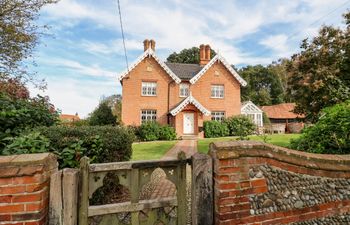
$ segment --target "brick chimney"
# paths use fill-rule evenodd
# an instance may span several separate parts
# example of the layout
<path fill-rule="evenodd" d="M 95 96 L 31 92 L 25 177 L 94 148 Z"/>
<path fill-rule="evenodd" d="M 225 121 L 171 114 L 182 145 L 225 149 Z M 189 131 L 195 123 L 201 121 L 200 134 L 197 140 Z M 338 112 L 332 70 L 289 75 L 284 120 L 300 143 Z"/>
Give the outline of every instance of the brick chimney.
<path fill-rule="evenodd" d="M 150 41 L 150 47 L 151 47 L 154 52 L 155 50 L 155 42 L 152 38 Z"/>
<path fill-rule="evenodd" d="M 203 66 L 207 64 L 210 60 L 211 56 L 210 57 L 211 53 L 211 49 L 209 45 L 207 45 L 201 44 L 200 47 L 200 60 L 199 64 Z"/>
<path fill-rule="evenodd" d="M 144 51 L 146 51 L 150 46 L 150 41 L 147 39 L 146 38 L 143 42 L 144 46 Z"/>

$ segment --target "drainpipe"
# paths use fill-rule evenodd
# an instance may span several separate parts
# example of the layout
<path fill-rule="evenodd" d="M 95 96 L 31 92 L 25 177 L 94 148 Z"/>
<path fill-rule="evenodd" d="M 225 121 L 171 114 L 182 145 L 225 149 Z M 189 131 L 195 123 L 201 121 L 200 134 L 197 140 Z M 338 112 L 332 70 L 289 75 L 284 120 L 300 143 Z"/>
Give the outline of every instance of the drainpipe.
<path fill-rule="evenodd" d="M 169 113 L 170 107 L 170 86 L 174 81 L 173 79 L 172 81 L 168 83 L 168 89 L 167 104 L 167 113 L 168 111 L 167 116 L 167 124 L 170 125 L 170 111 Z"/>

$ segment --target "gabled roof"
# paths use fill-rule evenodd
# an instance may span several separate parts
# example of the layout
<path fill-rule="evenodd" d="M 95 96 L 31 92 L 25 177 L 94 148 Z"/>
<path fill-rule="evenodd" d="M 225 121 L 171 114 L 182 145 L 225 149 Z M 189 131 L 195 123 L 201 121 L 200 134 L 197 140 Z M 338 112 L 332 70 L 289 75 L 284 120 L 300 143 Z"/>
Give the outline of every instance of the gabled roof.
<path fill-rule="evenodd" d="M 233 76 L 242 86 L 246 86 L 247 84 L 247 83 L 232 67 L 220 54 L 217 54 L 214 58 L 209 61 L 202 69 L 202 70 L 197 73 L 194 77 L 190 79 L 190 83 L 193 84 L 198 80 L 199 80 L 202 75 L 212 66 L 215 62 L 220 61 Z"/>
<path fill-rule="evenodd" d="M 180 83 L 181 81 L 181 79 L 175 75 L 173 71 L 163 62 L 157 57 L 154 51 L 150 48 L 149 48 L 129 67 L 129 70 L 124 71 L 119 77 L 119 79 L 120 81 L 134 69 L 141 61 L 147 57 L 153 57 L 157 62 L 167 73 L 176 83 Z"/>
<path fill-rule="evenodd" d="M 208 116 L 210 115 L 210 111 L 208 110 L 203 106 L 193 97 L 191 93 L 190 94 L 187 98 L 186 97 L 183 101 L 170 111 L 170 114 L 174 116 L 183 110 L 188 104 L 192 104 L 205 115 Z"/>
<path fill-rule="evenodd" d="M 165 62 L 166 65 L 182 80 L 189 80 L 195 76 L 195 75 L 204 67 L 198 64 L 191 64 L 179 63 L 175 63 Z"/>
<path fill-rule="evenodd" d="M 247 102 L 242 102 L 241 107 L 241 112 L 243 112 L 250 113 L 248 112 L 262 113 L 263 111 L 251 101 L 245 101 Z"/>
<path fill-rule="evenodd" d="M 267 106 L 262 106 L 262 109 L 266 114 L 268 118 L 277 119 L 290 119 L 301 118 L 305 118 L 305 115 L 301 114 L 297 114 L 293 112 L 294 109 L 296 105 L 295 103 L 282 103 L 282 104 Z"/>

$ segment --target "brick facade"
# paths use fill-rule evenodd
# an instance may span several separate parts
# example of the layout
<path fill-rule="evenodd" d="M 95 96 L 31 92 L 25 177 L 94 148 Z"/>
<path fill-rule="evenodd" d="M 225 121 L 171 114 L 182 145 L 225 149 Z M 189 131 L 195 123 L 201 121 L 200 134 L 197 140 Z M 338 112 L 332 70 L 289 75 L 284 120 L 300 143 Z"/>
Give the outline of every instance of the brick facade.
<path fill-rule="evenodd" d="M 135 125 L 137 126 L 141 124 L 141 110 L 146 109 L 157 110 L 157 122 L 164 125 L 169 124 L 175 128 L 180 137 L 183 133 L 183 112 L 193 112 L 195 115 L 195 135 L 203 136 L 203 132 L 200 132 L 203 125 L 203 121 L 211 119 L 211 116 L 205 116 L 197 108 L 192 105 L 187 107 L 181 112 L 174 116 L 169 115 L 170 110 L 175 107 L 185 99 L 179 95 L 180 84 L 176 83 L 159 64 L 153 57 L 146 57 L 141 61 L 122 79 L 122 122 L 126 125 Z M 241 101 L 240 100 L 240 83 L 234 78 L 229 70 L 218 60 L 192 85 L 187 79 L 180 82 L 190 84 L 189 90 L 194 98 L 209 111 L 224 111 L 226 117 L 240 114 Z M 157 83 L 157 96 L 141 96 L 141 83 L 148 81 Z M 211 85 L 224 85 L 224 98 L 211 98 Z M 204 66 L 203 62 L 207 62 L 210 60 L 203 60 L 201 65 Z"/>
<path fill-rule="evenodd" d="M 257 142 L 237 142 L 215 143 L 210 146 L 210 153 L 214 161 L 214 174 L 215 224 L 221 225 L 244 224 L 268 225 L 273 224 L 313 224 L 312 221 L 344 221 L 349 219 L 350 205 L 350 156 L 320 155 L 300 152 Z"/>
<path fill-rule="evenodd" d="M 49 179 L 51 173 L 57 170 L 57 163 L 56 158 L 51 154 L 45 153 L 43 154 L 17 155 L 0 157 L 0 225 L 36 225 L 47 224 L 48 218 L 47 219 L 49 204 Z"/>

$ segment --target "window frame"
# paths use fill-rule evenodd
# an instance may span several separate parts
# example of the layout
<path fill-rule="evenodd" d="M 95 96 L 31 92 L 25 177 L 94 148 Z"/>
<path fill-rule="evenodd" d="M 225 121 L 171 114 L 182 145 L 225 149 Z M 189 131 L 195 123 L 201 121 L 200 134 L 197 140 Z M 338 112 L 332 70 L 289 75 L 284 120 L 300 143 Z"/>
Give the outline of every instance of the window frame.
<path fill-rule="evenodd" d="M 212 84 L 211 87 L 211 98 L 218 99 L 223 99 L 225 96 L 225 86 L 222 84 Z M 222 91 L 222 95 L 221 97 L 221 93 Z M 222 88 L 222 90 L 219 89 Z M 214 91 L 213 90 L 214 88 Z M 214 96 L 213 94 L 214 93 Z"/>
<path fill-rule="evenodd" d="M 141 84 L 141 96 L 152 97 L 157 96 L 157 82 L 153 81 L 142 81 Z M 146 91 L 144 94 L 144 86 Z M 153 93 L 154 91 L 154 95 Z"/>
<path fill-rule="evenodd" d="M 226 112 L 224 111 L 212 111 L 211 114 L 211 120 L 213 121 L 217 121 L 222 122 L 226 117 Z"/>
<path fill-rule="evenodd" d="M 251 120 L 255 125 L 259 127 L 263 126 L 263 118 L 262 113 L 252 112 L 246 112 L 241 115 L 243 115 L 250 119 L 251 119 Z"/>
<path fill-rule="evenodd" d="M 153 109 L 141 109 L 140 114 L 140 120 L 141 124 L 145 123 L 146 122 L 156 122 L 157 120 L 157 110 Z M 143 119 L 144 113 L 145 111 L 145 117 L 146 117 L 144 121 Z M 152 118 L 149 119 L 147 118 L 148 116 Z"/>
<path fill-rule="evenodd" d="M 189 88 L 190 90 L 190 85 L 187 83 L 180 83 L 179 86 L 179 97 L 180 97 L 184 98 L 189 96 L 190 91 Z M 187 88 L 187 93 L 184 94 L 186 95 L 183 95 L 182 90 L 183 90 L 182 86 L 186 86 Z"/>

